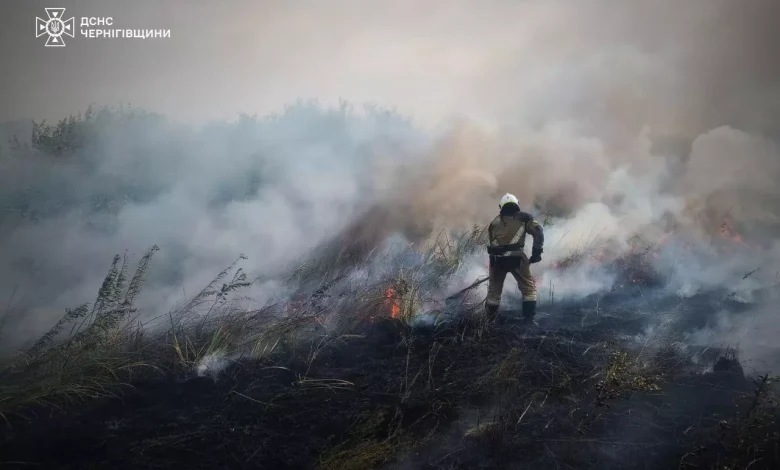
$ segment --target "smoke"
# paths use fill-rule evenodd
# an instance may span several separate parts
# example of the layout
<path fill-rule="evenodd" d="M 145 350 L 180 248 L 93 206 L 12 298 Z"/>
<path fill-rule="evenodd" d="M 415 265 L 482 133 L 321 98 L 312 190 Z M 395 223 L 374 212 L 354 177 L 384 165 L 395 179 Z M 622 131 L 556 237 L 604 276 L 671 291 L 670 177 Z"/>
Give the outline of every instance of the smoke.
<path fill-rule="evenodd" d="M 780 217 L 780 151 L 776 142 L 780 134 L 780 37 L 774 31 L 780 7 L 775 1 L 704 0 L 688 2 L 487 2 L 430 2 L 421 10 L 404 1 L 371 8 L 350 1 L 266 11 L 253 17 L 286 19 L 289 49 L 283 54 L 259 45 L 264 67 L 255 64 L 249 44 L 272 44 L 275 36 L 232 44 L 225 54 L 177 55 L 182 72 L 166 69 L 162 88 L 133 88 L 143 102 L 180 103 L 169 96 L 187 96 L 187 109 L 209 117 L 210 105 L 220 116 L 226 103 L 259 110 L 270 91 L 290 102 L 300 95 L 320 97 L 327 103 L 351 90 L 356 100 L 379 101 L 402 110 L 327 108 L 301 103 L 270 117 L 188 126 L 153 115 L 97 118 L 86 143 L 65 159 L 3 149 L 2 200 L 9 209 L 0 224 L 0 296 L 16 309 L 32 311 L 14 324 L 21 339 L 49 327 L 62 310 L 92 299 L 114 253 L 126 251 L 136 257 L 154 243 L 162 248 L 150 274 L 146 306 L 161 311 L 202 287 L 242 252 L 253 275 L 271 279 L 334 237 L 347 236 L 375 247 L 398 233 L 414 244 L 428 241 L 442 231 L 487 224 L 497 211 L 496 202 L 505 191 L 516 194 L 525 210 L 550 217 L 544 260 L 535 268 L 544 271 L 575 254 L 607 249 L 619 254 L 630 250 L 638 234 L 645 244 L 662 244 L 656 268 L 670 273 L 669 290 L 685 296 L 703 289 L 744 287 L 740 277 L 761 265 L 755 286 L 768 286 L 778 267 L 777 230 Z M 584 295 L 608 288 L 614 278 L 608 271 L 588 269 L 539 280 L 555 283 L 559 292 Z M 191 67 L 211 61 L 221 69 L 247 71 L 211 78 L 218 101 L 202 93 L 206 86 Z M 193 20 L 236 24 L 231 12 L 192 10 Z M 275 295 L 278 285 L 258 284 L 251 294 L 260 301 Z M 730 243 L 722 246 L 722 223 L 729 223 Z M 139 65 L 137 51 L 128 51 L 127 64 Z M 165 114 L 181 117 L 181 108 L 171 105 Z M 315 47 L 301 38 L 320 37 Z"/>
<path fill-rule="evenodd" d="M 41 155 L 30 149 L 20 149 L 11 172 L 4 172 L 3 199 L 9 207 L 5 217 L 0 257 L 5 261 L 0 274 L 3 298 L 20 310 L 27 308 L 47 309 L 22 318 L 21 331 L 35 332 L 43 328 L 64 308 L 92 300 L 114 254 L 126 251 L 132 262 L 155 243 L 162 248 L 149 274 L 146 305 L 163 311 L 188 294 L 193 295 L 243 252 L 250 260 L 249 271 L 255 276 L 275 275 L 290 267 L 292 261 L 305 258 L 316 244 L 336 234 L 356 212 L 375 202 L 383 193 L 370 185 L 375 166 L 383 161 L 380 138 L 401 148 L 415 146 L 415 129 L 376 110 L 363 117 L 345 108 L 326 110 L 312 104 L 299 104 L 278 117 L 266 119 L 242 118 L 233 124 L 191 129 L 160 121 L 156 116 L 103 112 L 92 117 L 84 127 L 99 134 L 72 155 Z M 259 302 L 269 299 L 261 284 L 253 293 Z"/>
<path fill-rule="evenodd" d="M 775 338 L 779 332 L 777 318 L 778 311 L 777 303 L 780 298 L 780 292 L 776 290 L 764 302 L 760 303 L 737 315 L 724 311 L 716 312 L 706 326 L 690 333 L 686 338 L 687 343 L 695 346 L 727 348 L 732 347 L 739 351 L 744 367 L 749 370 L 761 373 L 771 372 L 776 373 L 780 369 Z"/>

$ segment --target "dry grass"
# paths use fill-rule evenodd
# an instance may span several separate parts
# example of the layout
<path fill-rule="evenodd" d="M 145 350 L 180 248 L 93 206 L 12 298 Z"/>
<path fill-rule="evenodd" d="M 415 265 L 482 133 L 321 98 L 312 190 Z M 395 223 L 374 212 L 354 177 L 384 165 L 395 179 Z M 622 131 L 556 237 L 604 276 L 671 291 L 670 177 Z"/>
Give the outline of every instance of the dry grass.
<path fill-rule="evenodd" d="M 134 303 L 142 288 L 146 271 L 157 247 L 153 248 L 141 258 L 133 276 L 128 275 L 128 258 L 115 256 L 94 303 L 70 310 L 30 348 L 8 363 L 0 370 L 0 416 L 35 405 L 52 404 L 113 395 L 120 384 L 141 369 L 187 373 L 195 369 L 208 357 L 240 357 L 245 355 L 258 359 L 272 355 L 280 345 L 298 344 L 316 338 L 310 347 L 310 361 L 314 362 L 319 351 L 348 337 L 355 328 L 369 317 L 379 314 L 385 317 L 395 308 L 399 320 L 409 324 L 419 311 L 424 297 L 431 296 L 441 280 L 457 268 L 460 258 L 478 243 L 481 232 L 475 228 L 474 232 L 455 239 L 444 236 L 433 244 L 423 256 L 423 262 L 409 268 L 400 267 L 392 277 L 380 277 L 353 290 L 349 299 L 326 314 L 315 306 L 332 285 L 342 280 L 345 274 L 332 268 L 347 254 L 338 251 L 335 259 L 314 259 L 296 269 L 287 281 L 304 284 L 318 278 L 317 287 L 305 302 L 292 302 L 283 312 L 277 304 L 247 311 L 233 304 L 233 294 L 250 285 L 246 275 L 237 265 L 244 257 L 240 257 L 197 294 L 165 318 L 169 326 L 151 335 L 147 325 L 139 325 L 135 320 L 136 309 Z M 394 261 L 378 259 L 379 254 L 371 251 L 363 261 L 367 266 Z"/>
<path fill-rule="evenodd" d="M 271 321 L 272 307 L 249 312 L 234 307 L 230 300 L 230 294 L 249 285 L 242 270 L 236 268 L 237 260 L 222 272 L 203 290 L 177 310 L 167 315 L 170 325 L 168 329 L 152 328 L 136 321 L 134 301 L 141 291 L 150 260 L 158 249 L 155 245 L 142 257 L 132 277 L 128 277 L 128 259 L 115 256 L 93 304 L 66 311 L 65 315 L 31 347 L 6 363 L 0 370 L 0 416 L 21 412 L 32 407 L 45 405 L 60 406 L 80 400 L 114 396 L 122 385 L 143 374 L 180 373 L 190 374 L 208 356 L 227 356 L 244 350 L 257 336 L 257 331 Z M 231 274 L 230 282 L 222 282 Z"/>
<path fill-rule="evenodd" d="M 210 357 L 236 361 L 246 358 L 287 375 L 286 385 L 256 396 L 252 387 L 231 389 L 230 394 L 267 412 L 294 403 L 289 413 L 316 414 L 317 406 L 330 406 L 316 397 L 365 397 L 364 403 L 376 401 L 382 404 L 359 412 L 344 436 L 319 450 L 318 468 L 372 468 L 392 461 L 412 448 L 429 446 L 438 468 L 474 468 L 473 462 L 457 461 L 462 448 L 488 459 L 480 448 L 511 453 L 539 452 L 539 441 L 555 456 L 543 461 L 550 466 L 574 445 L 590 445 L 589 436 L 609 435 L 609 425 L 621 416 L 609 410 L 609 403 L 630 400 L 632 396 L 660 392 L 669 379 L 686 367 L 685 351 L 662 329 L 635 348 L 561 329 L 532 333 L 514 325 L 498 326 L 477 315 L 465 315 L 474 304 L 466 301 L 454 307 L 464 320 L 443 325 L 435 339 L 421 337 L 411 326 L 427 302 L 441 295 L 442 284 L 459 271 L 465 258 L 482 246 L 484 233 L 477 229 L 460 237 L 441 236 L 422 254 L 411 247 L 396 257 L 369 252 L 363 265 L 385 267 L 357 279 L 319 259 L 292 274 L 289 280 L 302 286 L 290 302 L 251 310 L 242 309 L 240 290 L 250 285 L 236 260 L 197 295 L 158 321 L 166 327 L 154 330 L 135 321 L 133 304 L 153 249 L 129 278 L 126 260 L 115 258 L 94 305 L 67 311 L 62 320 L 23 355 L 0 370 L 0 417 L 38 406 L 62 406 L 74 401 L 115 396 L 140 373 L 190 375 Z M 370 356 L 367 363 L 349 363 L 349 355 L 374 348 L 371 328 L 399 333 L 393 345 L 382 345 L 382 358 Z M 752 429 L 774 409 L 762 388 L 749 419 L 730 424 L 733 428 Z M 462 427 L 454 448 L 441 447 L 441 422 Z M 757 456 L 756 450 L 739 437 L 729 442 L 732 457 Z M 453 417 L 472 405 L 480 411 L 478 419 L 452 424 Z M 410 253 L 420 257 L 409 265 L 398 261 Z"/>
<path fill-rule="evenodd" d="M 135 313 L 134 301 L 141 290 L 149 260 L 158 249 L 156 245 L 142 257 L 132 278 L 127 277 L 128 264 L 126 258 L 115 257 L 98 293 L 97 298 L 91 309 L 86 305 L 67 311 L 60 321 L 30 348 L 8 363 L 0 372 L 0 417 L 34 406 L 59 405 L 76 400 L 112 396 L 123 378 L 128 378 L 137 370 L 156 366 L 142 359 L 140 350 L 133 350 L 130 346 L 137 345 L 142 332 L 133 327 L 131 314 Z M 59 339 L 68 325 L 71 329 L 65 339 Z"/>
<path fill-rule="evenodd" d="M 361 470 L 375 467 L 390 460 L 395 454 L 402 450 L 404 443 L 400 440 L 391 436 L 383 436 L 388 421 L 392 418 L 386 410 L 381 410 L 369 415 L 349 429 L 347 439 L 322 454 L 319 459 L 317 468 L 321 470 Z"/>
<path fill-rule="evenodd" d="M 0 387 L 0 417 L 7 420 L 9 415 L 22 412 L 33 407 L 49 406 L 58 407 L 81 400 L 117 396 L 117 386 L 123 384 L 123 379 L 131 376 L 134 371 L 143 368 L 153 368 L 153 365 L 139 360 L 131 355 L 117 353 L 113 355 L 104 352 L 99 356 L 73 357 L 79 362 L 69 365 L 56 361 L 21 368 L 15 367 L 5 370 L 2 377 L 3 383 Z"/>
<path fill-rule="evenodd" d="M 767 468 L 778 461 L 780 437 L 780 427 L 778 427 L 780 398 L 777 387 L 777 378 L 766 375 L 754 379 L 755 387 L 752 394 L 744 396 L 742 400 L 747 405 L 745 411 L 719 423 L 718 447 L 714 457 L 718 469 L 724 470 L 758 468 Z M 705 449 L 699 447 L 682 458 L 680 468 L 691 468 L 696 466 L 696 459 Z"/>

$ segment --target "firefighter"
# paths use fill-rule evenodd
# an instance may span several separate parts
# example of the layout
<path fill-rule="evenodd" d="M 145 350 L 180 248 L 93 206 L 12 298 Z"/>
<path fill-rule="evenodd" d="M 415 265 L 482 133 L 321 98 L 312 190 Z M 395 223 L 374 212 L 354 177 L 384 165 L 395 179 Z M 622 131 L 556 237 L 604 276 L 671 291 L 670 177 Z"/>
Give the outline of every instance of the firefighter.
<path fill-rule="evenodd" d="M 521 211 L 517 199 L 514 195 L 507 193 L 499 201 L 500 214 L 488 225 L 488 238 L 489 270 L 488 291 L 486 301 L 486 312 L 489 318 L 495 318 L 499 307 L 504 281 L 508 273 L 514 277 L 523 296 L 522 310 L 525 321 L 533 324 L 536 309 L 537 295 L 535 283 L 530 271 L 530 264 L 540 262 L 543 249 L 544 238 L 542 226 L 529 214 Z M 526 234 L 533 236 L 533 244 L 530 259 L 524 251 Z"/>

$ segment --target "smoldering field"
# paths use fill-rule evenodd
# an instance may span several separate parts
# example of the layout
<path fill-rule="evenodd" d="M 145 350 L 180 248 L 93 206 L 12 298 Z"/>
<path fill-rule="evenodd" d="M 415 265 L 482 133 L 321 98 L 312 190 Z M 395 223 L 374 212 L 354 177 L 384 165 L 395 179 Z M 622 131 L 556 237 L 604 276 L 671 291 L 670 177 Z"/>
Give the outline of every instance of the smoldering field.
<path fill-rule="evenodd" d="M 12 349 L 49 327 L 62 310 L 91 298 L 113 254 L 125 251 L 138 256 L 154 243 L 162 248 L 151 270 L 143 302 L 146 309 L 162 312 L 205 283 L 241 252 L 249 257 L 246 269 L 263 280 L 251 288 L 259 303 L 285 294 L 274 278 L 362 217 L 370 217 L 370 227 L 358 230 L 373 246 L 398 233 L 414 244 L 429 241 L 444 230 L 460 230 L 487 223 L 496 211 L 495 200 L 505 192 L 516 192 L 525 208 L 559 218 L 548 232 L 548 250 L 537 272 L 579 250 L 603 247 L 625 252 L 636 234 L 648 245 L 672 239 L 658 256 L 659 269 L 671 278 L 669 290 L 687 295 L 703 287 L 733 291 L 745 273 L 761 268 L 747 281 L 764 287 L 775 282 L 777 254 L 780 96 L 776 56 L 780 43 L 771 18 L 777 17 L 777 2 L 709 2 L 640 2 L 629 5 L 519 2 L 476 9 L 465 4 L 413 13 L 405 2 L 363 13 L 362 23 L 333 9 L 273 10 L 295 33 L 311 14 L 320 18 L 316 31 L 352 30 L 356 43 L 391 52 L 388 61 L 418 74 L 383 85 L 390 102 L 404 105 L 396 112 L 317 108 L 305 104 L 265 117 L 187 127 L 159 115 L 125 119 L 98 118 L 63 138 L 77 143 L 54 150 L 3 148 L 2 297 L 17 314 L 4 348 Z M 323 39 L 333 63 L 319 71 L 328 84 L 340 69 L 342 83 L 363 96 L 364 87 L 351 87 L 355 61 L 373 78 L 374 69 L 354 44 Z M 560 294 L 591 293 L 604 288 L 608 281 L 599 275 L 584 282 L 557 281 Z M 724 230 L 743 239 L 720 252 L 712 243 Z M 24 142 L 29 135 L 28 123 L 7 123 L 4 136 L 16 134 Z M 425 99 L 427 86 L 433 83 L 449 98 Z M 394 34 L 389 22 L 404 19 L 405 31 Z M 434 54 L 425 60 L 417 49 Z"/>
<path fill-rule="evenodd" d="M 663 280 L 652 295 L 685 298 L 703 292 L 740 299 L 756 308 L 736 319 L 712 311 L 687 314 L 712 316 L 705 330 L 690 331 L 695 339 L 740 346 L 749 357 L 753 345 L 772 345 L 778 277 L 776 182 L 780 154 L 775 141 L 725 125 L 696 136 L 688 152 L 678 155 L 654 151 L 650 137 L 642 131 L 621 150 L 609 151 L 603 141 L 568 126 L 552 124 L 539 130 L 521 129 L 495 134 L 464 123 L 440 134 L 418 129 L 400 115 L 380 110 L 356 111 L 348 105 L 333 110 L 301 102 L 275 117 L 248 118 L 193 130 L 137 110 L 103 110 L 64 127 L 63 136 L 36 138 L 36 145 L 17 145 L 4 156 L 3 288 L 6 351 L 22 346 L 50 328 L 65 310 L 92 300 L 115 253 L 126 252 L 132 262 L 155 243 L 161 247 L 149 269 L 138 319 L 144 321 L 172 310 L 192 296 L 241 253 L 248 258 L 240 263 L 253 282 L 245 291 L 244 308 L 289 301 L 294 286 L 284 281 L 295 268 L 333 248 L 360 247 L 364 255 L 372 250 L 425 249 L 445 236 L 456 237 L 474 225 L 484 226 L 494 216 L 496 199 L 507 190 L 519 194 L 523 207 L 547 222 L 544 262 L 534 266 L 542 299 L 572 300 L 611 290 L 618 281 L 613 261 L 637 250 L 653 252 L 647 263 Z M 482 252 L 465 259 L 462 275 L 448 284 L 454 292 L 486 272 Z M 383 257 L 374 257 L 372 269 L 393 271 Z M 62 150 L 46 147 L 47 139 L 65 142 Z"/>
<path fill-rule="evenodd" d="M 479 232 L 495 215 L 497 198 L 509 191 L 545 225 L 545 258 L 531 269 L 537 277 L 543 335 L 515 336 L 516 326 L 484 333 L 496 341 L 459 344 L 443 352 L 465 375 L 451 379 L 467 390 L 476 371 L 466 368 L 470 353 L 488 368 L 517 360 L 517 351 L 540 360 L 560 355 L 565 343 L 572 358 L 589 357 L 607 337 L 643 353 L 650 345 L 673 344 L 677 353 L 709 370 L 702 351 L 734 347 L 744 370 L 757 374 L 780 371 L 778 303 L 780 295 L 780 88 L 777 57 L 780 41 L 771 20 L 779 15 L 777 2 L 709 2 L 622 4 L 595 2 L 586 5 L 520 2 L 488 9 L 448 11 L 435 26 L 412 20 L 394 51 L 411 70 L 424 71 L 426 62 L 410 52 L 420 35 L 433 51 L 452 47 L 460 53 L 435 59 L 456 65 L 440 84 L 454 99 L 426 102 L 426 94 L 399 79 L 389 96 L 408 94 L 399 110 L 345 103 L 295 102 L 271 115 L 248 116 L 196 126 L 137 108 L 94 108 L 50 128 L 21 121 L 6 124 L 0 163 L 0 294 L 3 354 L 26 351 L 61 319 L 65 311 L 101 297 L 113 255 L 126 253 L 131 268 L 151 246 L 158 245 L 131 313 L 113 303 L 133 344 L 160 337 L 151 354 L 171 354 L 187 376 L 229 370 L 248 355 L 267 360 L 267 351 L 309 343 L 308 365 L 299 370 L 287 363 L 299 387 L 349 388 L 360 363 L 345 375 L 331 374 L 336 366 L 317 364 L 318 354 L 337 362 L 325 346 L 348 344 L 353 333 L 385 334 L 370 327 L 385 316 L 419 328 L 478 319 L 484 283 L 453 306 L 444 299 L 487 273 Z M 412 354 L 412 340 L 405 336 L 395 343 L 408 347 L 405 364 L 379 359 L 388 345 L 343 346 L 390 377 L 403 377 L 402 402 L 414 395 L 409 363 L 428 361 L 427 401 L 454 403 L 455 386 L 441 390 L 430 385 L 450 372 L 434 370 L 436 344 L 422 360 Z M 513 420 L 542 419 L 544 398 L 509 410 Z M 382 48 L 396 40 L 380 27 L 358 42 Z M 459 452 L 444 437 L 430 451 L 446 462 Z M 519 298 L 508 282 L 504 296 L 504 316 L 512 317 Z M 51 338 L 51 345 L 67 344 L 69 326 Z M 350 70 L 348 56 L 334 53 L 334 65 Z M 459 33 L 466 24 L 475 37 L 466 45 Z M 405 447 L 394 432 L 381 444 Z M 304 323 L 300 338 L 278 340 Z M 455 427 L 480 428 L 462 415 Z M 226 277 L 210 282 L 243 253 Z M 88 329 L 94 315 L 74 322 Z M 312 370 L 332 378 L 310 378 Z"/>

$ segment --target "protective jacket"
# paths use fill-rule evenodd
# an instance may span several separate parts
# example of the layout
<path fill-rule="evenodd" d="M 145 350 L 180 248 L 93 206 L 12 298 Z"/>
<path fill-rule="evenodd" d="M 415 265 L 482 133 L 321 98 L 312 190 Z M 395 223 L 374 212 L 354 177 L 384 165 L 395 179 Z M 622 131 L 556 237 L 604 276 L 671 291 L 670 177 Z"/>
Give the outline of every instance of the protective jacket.
<path fill-rule="evenodd" d="M 490 263 L 486 309 L 489 317 L 493 317 L 497 312 L 500 304 L 504 282 L 508 273 L 514 277 L 523 296 L 523 317 L 532 320 L 535 314 L 537 295 L 535 282 L 530 270 L 530 264 L 541 261 L 541 254 L 543 250 L 544 238 L 542 227 L 530 214 L 520 211 L 519 206 L 514 201 L 510 202 L 502 201 L 500 214 L 488 225 L 488 237 L 487 250 L 490 256 Z M 533 238 L 532 256 L 528 258 L 524 251 L 526 234 L 530 234 Z M 514 196 L 507 194 L 506 198 L 515 199 Z"/>
<path fill-rule="evenodd" d="M 506 204 L 502 209 L 500 214 L 488 225 L 488 243 L 487 250 L 491 257 L 523 257 L 526 234 L 530 234 L 533 238 L 532 255 L 543 253 L 544 236 L 542 227 L 530 214 L 523 212 L 514 204 Z"/>

